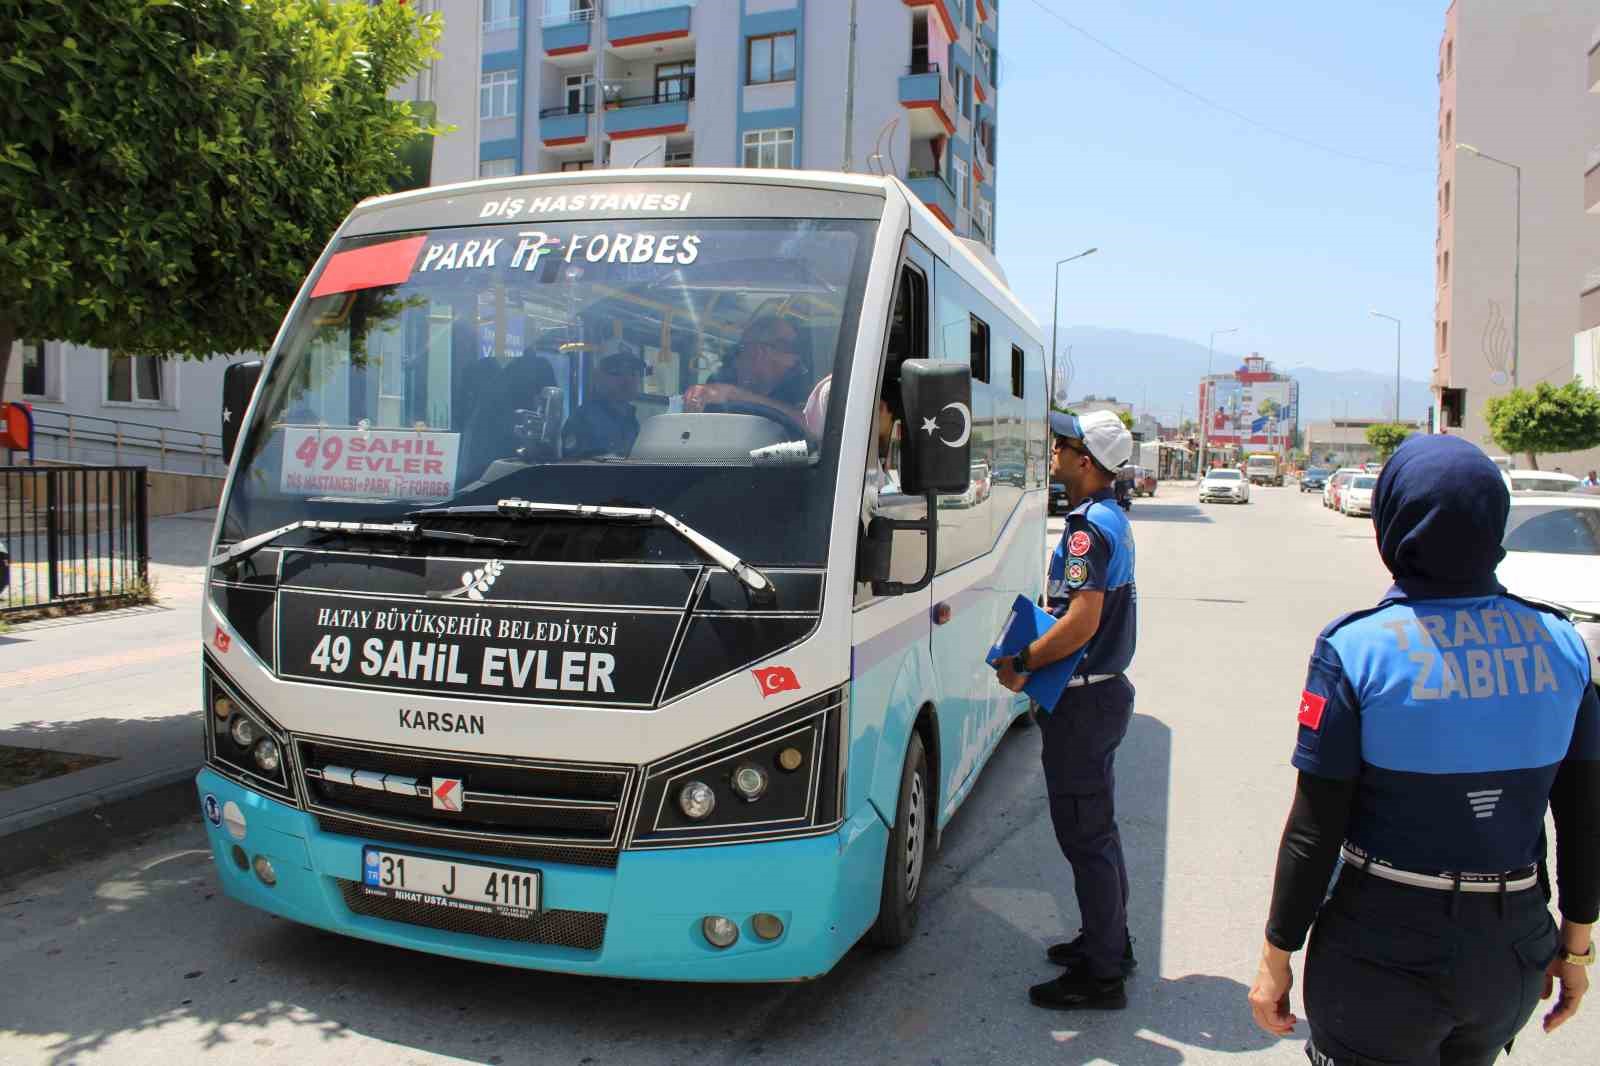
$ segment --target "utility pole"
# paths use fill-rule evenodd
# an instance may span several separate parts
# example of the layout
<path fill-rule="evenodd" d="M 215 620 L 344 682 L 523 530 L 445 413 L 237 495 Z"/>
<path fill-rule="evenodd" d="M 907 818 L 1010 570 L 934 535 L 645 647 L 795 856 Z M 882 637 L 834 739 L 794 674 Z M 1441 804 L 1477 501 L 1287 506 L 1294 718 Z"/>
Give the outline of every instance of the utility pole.
<path fill-rule="evenodd" d="M 1058 340 L 1059 270 L 1062 265 L 1097 252 L 1097 245 L 1075 255 L 1067 257 L 1056 262 L 1052 306 L 1052 334 L 1049 387 L 1051 404 L 1056 403 L 1056 369 L 1059 355 Z"/>
<path fill-rule="evenodd" d="M 850 0 L 849 18 L 848 72 L 845 98 L 843 172 L 850 173 L 853 168 L 853 105 L 856 76 L 857 17 L 857 0 Z"/>

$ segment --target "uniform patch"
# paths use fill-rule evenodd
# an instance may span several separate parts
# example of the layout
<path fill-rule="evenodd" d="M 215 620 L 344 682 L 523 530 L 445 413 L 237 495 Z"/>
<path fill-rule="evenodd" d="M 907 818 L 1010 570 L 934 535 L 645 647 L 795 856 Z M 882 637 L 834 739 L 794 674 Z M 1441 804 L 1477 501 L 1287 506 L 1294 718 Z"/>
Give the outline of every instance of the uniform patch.
<path fill-rule="evenodd" d="M 1319 732 L 1327 701 L 1327 697 L 1319 696 L 1307 690 L 1302 693 L 1298 714 L 1298 723 Z"/>
<path fill-rule="evenodd" d="M 1065 572 L 1065 583 L 1068 588 L 1074 589 L 1082 587 L 1088 579 L 1089 573 L 1089 565 L 1086 559 L 1074 558 L 1068 561 Z"/>
<path fill-rule="evenodd" d="M 1080 530 L 1072 533 L 1068 541 L 1068 551 L 1069 555 L 1077 557 L 1087 556 L 1091 547 L 1091 538 L 1087 532 Z"/>

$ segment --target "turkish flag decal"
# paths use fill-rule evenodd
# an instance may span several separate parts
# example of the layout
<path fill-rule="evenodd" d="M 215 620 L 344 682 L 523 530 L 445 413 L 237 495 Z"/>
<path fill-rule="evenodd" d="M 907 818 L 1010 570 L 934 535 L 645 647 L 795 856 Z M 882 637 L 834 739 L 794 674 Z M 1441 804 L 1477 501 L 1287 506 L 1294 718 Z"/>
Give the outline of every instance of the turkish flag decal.
<path fill-rule="evenodd" d="M 1327 701 L 1326 697 L 1320 696 L 1307 690 L 1303 692 L 1299 707 L 1298 718 L 1299 723 L 1315 731 L 1319 731 Z"/>
<path fill-rule="evenodd" d="M 216 648 L 220 653 L 227 653 L 231 645 L 231 637 L 220 625 L 215 628 L 213 641 Z"/>
<path fill-rule="evenodd" d="M 784 666 L 776 666 L 752 671 L 760 687 L 764 698 L 772 696 L 786 691 L 799 690 L 801 686 L 796 675 L 792 669 Z"/>

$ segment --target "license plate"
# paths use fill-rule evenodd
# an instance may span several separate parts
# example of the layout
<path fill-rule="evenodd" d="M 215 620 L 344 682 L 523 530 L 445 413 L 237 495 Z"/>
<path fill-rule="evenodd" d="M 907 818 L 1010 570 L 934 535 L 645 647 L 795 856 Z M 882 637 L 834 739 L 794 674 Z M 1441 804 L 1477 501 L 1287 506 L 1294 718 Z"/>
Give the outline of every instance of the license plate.
<path fill-rule="evenodd" d="M 368 846 L 363 851 L 362 882 L 364 893 L 442 907 L 514 918 L 533 918 L 541 906 L 542 879 L 539 871 L 462 862 L 408 853 L 399 853 Z"/>

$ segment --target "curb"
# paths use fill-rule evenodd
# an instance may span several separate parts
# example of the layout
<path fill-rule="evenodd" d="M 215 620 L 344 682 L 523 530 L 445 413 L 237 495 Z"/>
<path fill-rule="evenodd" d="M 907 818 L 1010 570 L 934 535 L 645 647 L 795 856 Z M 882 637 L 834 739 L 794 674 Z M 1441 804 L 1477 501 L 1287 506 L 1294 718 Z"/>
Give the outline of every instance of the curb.
<path fill-rule="evenodd" d="M 180 822 L 186 815 L 199 816 L 193 778 L 200 768 L 199 762 L 191 766 L 161 771 L 130 781 L 65 799 L 0 822 L 0 881 L 105 853 L 128 844 L 132 835 Z"/>

